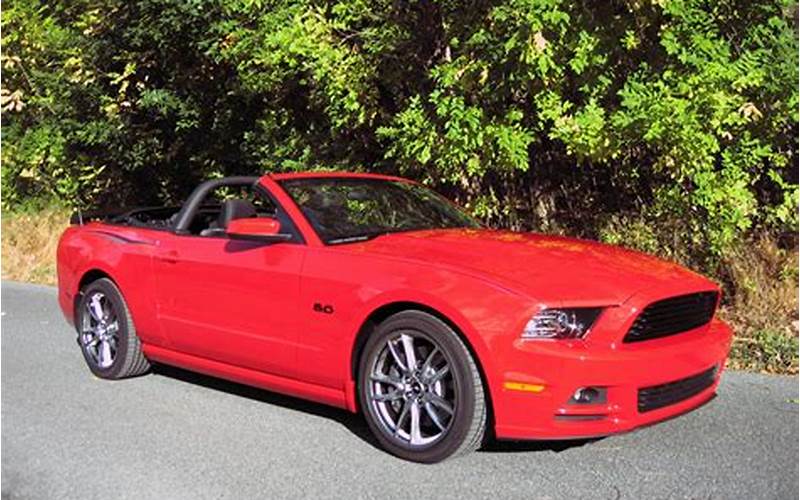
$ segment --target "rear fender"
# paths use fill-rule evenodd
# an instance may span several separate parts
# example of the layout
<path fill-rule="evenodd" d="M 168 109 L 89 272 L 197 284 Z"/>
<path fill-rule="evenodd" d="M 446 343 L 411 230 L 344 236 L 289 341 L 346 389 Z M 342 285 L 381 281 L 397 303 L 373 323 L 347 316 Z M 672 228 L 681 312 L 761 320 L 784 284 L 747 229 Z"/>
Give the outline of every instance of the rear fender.
<path fill-rule="evenodd" d="M 96 223 L 92 223 L 85 226 L 68 228 L 61 239 L 58 250 L 59 303 L 65 316 L 70 323 L 74 324 L 75 305 L 80 299 L 80 288 L 93 273 L 101 273 L 109 277 L 118 287 L 128 306 L 139 336 L 146 343 L 164 344 L 156 319 L 156 310 L 152 256 L 158 240 L 147 234 L 155 231 L 122 228 Z"/>

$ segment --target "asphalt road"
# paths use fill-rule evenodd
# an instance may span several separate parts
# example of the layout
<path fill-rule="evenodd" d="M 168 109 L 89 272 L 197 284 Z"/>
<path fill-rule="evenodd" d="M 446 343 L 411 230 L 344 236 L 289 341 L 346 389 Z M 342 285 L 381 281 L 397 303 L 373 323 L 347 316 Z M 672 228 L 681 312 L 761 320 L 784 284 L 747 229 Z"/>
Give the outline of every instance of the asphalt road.
<path fill-rule="evenodd" d="M 716 399 L 691 414 L 631 433 L 589 442 L 565 443 L 495 443 L 475 454 L 431 466 L 402 462 L 377 448 L 363 420 L 346 412 L 165 367 L 150 375 L 114 383 L 94 378 L 85 366 L 72 333 L 59 313 L 53 288 L 3 282 L 2 289 L 2 498 L 161 498 L 390 498 L 685 498 L 798 498 L 798 378 L 727 372 Z"/>

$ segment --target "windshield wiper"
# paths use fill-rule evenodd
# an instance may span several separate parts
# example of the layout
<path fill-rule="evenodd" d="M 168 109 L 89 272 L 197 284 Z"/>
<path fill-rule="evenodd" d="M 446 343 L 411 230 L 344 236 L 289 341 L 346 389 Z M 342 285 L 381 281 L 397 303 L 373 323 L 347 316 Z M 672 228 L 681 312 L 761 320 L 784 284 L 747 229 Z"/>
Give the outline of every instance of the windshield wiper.
<path fill-rule="evenodd" d="M 357 235 L 347 236 L 327 240 L 327 244 L 336 244 L 357 242 L 370 240 L 383 235 L 388 234 L 393 231 L 385 230 L 380 231 L 376 231 Z"/>
<path fill-rule="evenodd" d="M 336 244 L 358 242 L 370 240 L 380 236 L 390 234 L 403 233 L 433 229 L 437 229 L 438 228 L 434 228 L 423 226 L 413 227 L 390 228 L 368 232 L 356 235 L 346 236 L 331 239 L 326 241 L 327 244 Z M 444 227 L 438 229 L 445 229 Z"/>

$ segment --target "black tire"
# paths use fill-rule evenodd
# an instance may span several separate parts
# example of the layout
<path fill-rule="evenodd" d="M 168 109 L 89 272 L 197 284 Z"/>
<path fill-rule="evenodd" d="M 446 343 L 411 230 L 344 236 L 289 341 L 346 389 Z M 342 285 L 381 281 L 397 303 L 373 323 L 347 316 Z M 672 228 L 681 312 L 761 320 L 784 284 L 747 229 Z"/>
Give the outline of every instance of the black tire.
<path fill-rule="evenodd" d="M 76 327 L 78 334 L 78 341 L 88 367 L 96 376 L 106 379 L 119 379 L 141 375 L 149 370 L 150 364 L 142 352 L 141 344 L 125 300 L 114 282 L 106 278 L 101 278 L 85 286 L 81 291 L 81 295 L 76 314 Z M 96 336 L 94 331 L 86 328 L 87 320 L 90 326 L 97 323 L 87 307 L 94 297 L 100 297 L 102 311 L 107 311 L 108 324 L 113 324 L 112 317 L 117 325 L 115 338 L 109 339 L 109 346 L 114 345 L 110 363 L 102 363 L 109 358 L 98 359 L 97 349 L 90 345 Z"/>
<path fill-rule="evenodd" d="M 359 401 L 369 427 L 381 445 L 389 452 L 403 459 L 425 463 L 434 463 L 474 451 L 482 444 L 487 420 L 487 407 L 480 373 L 467 346 L 450 326 L 436 317 L 422 311 L 404 311 L 391 316 L 379 325 L 366 342 L 359 361 L 358 378 Z M 451 413 L 444 412 L 447 422 L 447 429 L 432 427 L 434 422 L 428 407 L 428 416 L 424 417 L 422 411 L 434 385 L 415 383 L 411 389 L 407 382 L 412 371 L 390 370 L 392 381 L 384 395 L 391 395 L 393 400 L 389 403 L 375 399 L 376 389 L 382 382 L 375 383 L 375 374 L 391 364 L 389 342 L 402 346 L 403 334 L 414 336 L 416 344 L 422 343 L 422 350 L 430 342 L 429 350 L 422 353 L 423 357 L 436 357 L 430 353 L 439 348 L 442 366 L 448 365 L 447 394 L 452 394 Z M 405 439 L 397 433 L 406 431 L 400 423 L 408 420 L 402 416 L 409 398 L 417 404 L 417 430 L 427 418 L 428 428 L 433 429 L 432 442 L 421 445 L 411 445 L 411 427 Z M 403 354 L 393 358 L 395 362 L 392 369 L 408 358 Z M 402 386 L 395 384 L 399 376 L 404 380 Z M 443 396 L 445 391 L 440 384 L 437 389 Z M 424 378 L 419 370 L 421 380 L 431 381 L 431 377 Z M 402 399 L 396 396 L 397 391 L 403 393 Z"/>

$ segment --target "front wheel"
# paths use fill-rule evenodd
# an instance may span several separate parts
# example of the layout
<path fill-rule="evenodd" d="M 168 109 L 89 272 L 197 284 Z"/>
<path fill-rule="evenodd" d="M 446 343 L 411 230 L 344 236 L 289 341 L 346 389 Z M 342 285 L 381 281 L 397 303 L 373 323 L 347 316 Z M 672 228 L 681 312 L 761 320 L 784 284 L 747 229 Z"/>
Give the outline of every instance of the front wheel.
<path fill-rule="evenodd" d="M 106 379 L 119 379 L 143 374 L 151 367 L 144 355 L 130 313 L 122 295 L 114 283 L 105 277 L 91 283 L 84 288 L 78 305 L 76 326 L 78 330 L 78 341 L 89 369 L 97 376 Z"/>
<path fill-rule="evenodd" d="M 486 425 L 487 415 L 483 386 L 478 369 L 467 347 L 450 326 L 432 315 L 419 311 L 405 311 L 392 316 L 379 325 L 364 347 L 359 366 L 359 399 L 368 424 L 382 446 L 390 452 L 404 459 L 420 462 L 432 463 L 475 450 L 481 443 Z"/>

